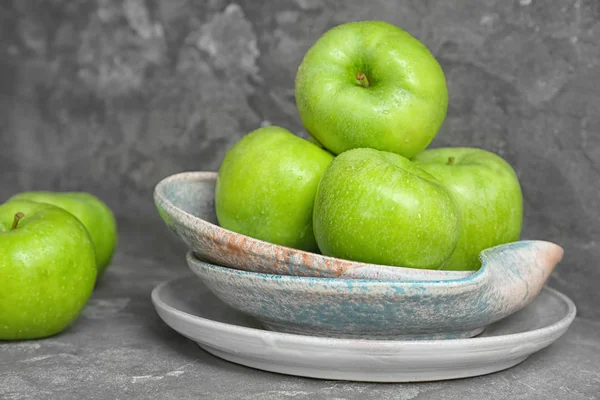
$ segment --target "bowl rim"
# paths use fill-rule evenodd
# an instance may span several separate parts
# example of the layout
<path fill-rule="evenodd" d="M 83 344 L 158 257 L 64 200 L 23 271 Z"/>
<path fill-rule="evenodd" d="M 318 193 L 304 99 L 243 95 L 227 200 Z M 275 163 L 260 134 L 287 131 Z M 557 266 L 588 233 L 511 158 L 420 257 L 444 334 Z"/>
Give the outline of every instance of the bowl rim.
<path fill-rule="evenodd" d="M 478 287 L 487 284 L 499 270 L 496 260 L 501 259 L 503 252 L 529 245 L 534 246 L 540 245 L 554 247 L 560 255 L 553 265 L 551 271 L 561 261 L 564 253 L 562 247 L 552 242 L 541 240 L 521 240 L 489 248 L 482 251 L 479 256 L 481 263 L 480 269 L 461 279 L 449 279 L 429 280 L 407 279 L 347 279 L 336 277 L 324 277 L 285 275 L 248 271 L 215 264 L 199 258 L 192 249 L 186 253 L 186 262 L 193 271 L 192 263 L 196 266 L 232 276 L 243 277 L 242 281 L 257 280 L 265 282 L 294 283 L 326 285 L 333 288 L 347 286 L 379 287 L 394 286 L 415 287 L 437 289 L 466 289 L 474 286 Z"/>
<path fill-rule="evenodd" d="M 444 280 L 432 280 L 426 281 L 420 280 L 416 280 L 347 279 L 331 277 L 298 276 L 292 275 L 283 275 L 255 272 L 227 267 L 218 265 L 199 259 L 196 255 L 193 250 L 189 250 L 186 255 L 186 261 L 194 273 L 192 264 L 198 268 L 206 269 L 218 273 L 236 277 L 247 286 L 247 282 L 251 280 L 257 280 L 265 282 L 273 282 L 299 284 L 305 285 L 310 284 L 324 285 L 329 288 L 348 287 L 356 286 L 367 287 L 399 287 L 397 286 L 445 289 L 466 289 L 475 286 L 479 286 L 487 282 L 488 262 L 484 255 L 482 262 L 482 267 L 473 274 L 467 276 L 462 279 Z"/>
<path fill-rule="evenodd" d="M 347 271 L 359 268 L 376 268 L 401 270 L 407 273 L 415 273 L 419 275 L 445 275 L 444 280 L 453 281 L 476 275 L 481 269 L 477 270 L 455 271 L 457 270 L 426 269 L 403 267 L 379 264 L 375 264 L 343 259 L 310 252 L 268 242 L 232 231 L 185 211 L 173 203 L 166 195 L 166 187 L 174 182 L 180 181 L 195 182 L 218 181 L 218 172 L 208 171 L 186 171 L 167 176 L 158 182 L 154 190 L 154 200 L 156 205 L 162 207 L 169 215 L 173 215 L 185 226 L 189 228 L 190 222 L 186 223 L 186 220 L 198 225 L 210 235 L 221 230 L 231 236 L 244 238 L 244 246 L 249 253 L 256 257 L 264 258 L 264 253 L 255 251 L 256 248 L 266 249 L 273 253 L 296 254 L 303 258 L 305 257 L 317 260 L 324 265 L 330 265 L 334 263 L 341 263 L 343 267 L 338 269 L 342 274 Z"/>

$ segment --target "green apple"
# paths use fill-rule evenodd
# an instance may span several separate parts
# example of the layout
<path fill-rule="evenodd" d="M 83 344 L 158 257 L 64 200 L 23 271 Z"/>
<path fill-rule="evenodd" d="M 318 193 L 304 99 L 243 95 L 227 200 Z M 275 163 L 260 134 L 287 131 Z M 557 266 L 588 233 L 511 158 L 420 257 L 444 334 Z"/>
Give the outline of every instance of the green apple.
<path fill-rule="evenodd" d="M 117 226 L 115 218 L 112 212 L 105 203 L 92 194 L 80 192 L 49 192 L 39 191 L 21 193 L 8 200 L 10 201 L 16 199 L 27 200 L 55 205 L 64 209 L 78 218 L 87 229 L 95 246 L 98 274 L 100 275 L 109 267 L 117 242 Z"/>
<path fill-rule="evenodd" d="M 323 175 L 317 191 L 314 212 L 314 233 L 320 250 L 326 255 L 358 261 L 387 265 L 417 268 L 438 269 L 448 260 L 456 246 L 460 231 L 460 216 L 457 206 L 448 191 L 432 176 L 407 159 L 397 154 L 370 149 L 354 149 L 337 156 Z"/>
<path fill-rule="evenodd" d="M 342 24 L 326 32 L 308 51 L 298 69 L 295 86 L 296 101 L 301 119 L 308 132 L 335 155 L 354 148 L 369 148 L 396 153 L 409 158 L 424 150 L 436 135 L 446 116 L 448 97 L 444 74 L 438 62 L 423 44 L 405 31 L 388 23 L 377 21 L 365 21 Z"/>
<path fill-rule="evenodd" d="M 220 225 L 225 228 L 251 237 L 277 244 L 308 251 L 317 251 L 312 226 L 312 216 L 315 194 L 321 176 L 334 157 L 316 145 L 298 137 L 281 127 L 269 126 L 253 131 L 241 139 L 226 155 L 219 171 L 216 187 L 215 201 L 217 217 Z"/>
<path fill-rule="evenodd" d="M 21 200 L 15 200 L 0 205 L 0 340 L 16 340 L 41 338 L 55 334 L 66 328 L 77 316 L 86 303 L 93 290 L 96 278 L 96 263 L 94 246 L 86 229 L 76 217 L 60 208 L 51 205 Z"/>
<path fill-rule="evenodd" d="M 513 169 L 506 161 L 496 154 L 478 148 L 438 148 L 424 151 L 412 160 L 440 181 L 453 196 L 461 212 L 462 226 L 459 242 L 456 249 L 444 269 L 457 270 L 477 270 L 480 266 L 479 255 L 482 250 L 498 245 L 519 240 L 522 225 L 523 211 L 523 204 L 521 188 L 517 177 Z"/>

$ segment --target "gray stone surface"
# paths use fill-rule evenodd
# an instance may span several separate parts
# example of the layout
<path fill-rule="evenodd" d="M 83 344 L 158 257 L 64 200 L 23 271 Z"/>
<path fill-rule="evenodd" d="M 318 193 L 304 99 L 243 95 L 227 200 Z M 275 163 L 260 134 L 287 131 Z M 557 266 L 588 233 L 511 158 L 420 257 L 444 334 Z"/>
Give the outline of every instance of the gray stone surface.
<path fill-rule="evenodd" d="M 122 217 L 136 221 L 122 225 L 125 237 L 114 264 L 77 325 L 61 336 L 43 341 L 0 345 L 0 398 L 94 398 L 197 398 L 373 398 L 478 398 L 577 399 L 594 398 L 599 386 L 600 249 L 600 2 L 596 0 L 405 0 L 341 1 L 195 0 L 3 0 L 0 9 L 0 202 L 18 191 L 34 189 L 83 190 L 98 194 Z M 305 135 L 294 104 L 293 79 L 303 54 L 322 33 L 339 22 L 379 18 L 402 26 L 424 42 L 440 61 L 447 77 L 451 101 L 447 118 L 433 146 L 479 146 L 502 155 L 517 169 L 525 194 L 524 238 L 553 240 L 566 248 L 565 258 L 549 283 L 575 300 L 580 317 L 564 339 L 521 366 L 500 374 L 471 380 L 419 385 L 371 385 L 313 381 L 258 372 L 217 360 L 166 328 L 152 312 L 148 296 L 155 283 L 184 272 L 182 247 L 164 234 L 150 198 L 155 182 L 170 174 L 186 170 L 216 170 L 228 148 L 244 134 L 262 124 L 276 124 Z"/>
<path fill-rule="evenodd" d="M 304 135 L 294 102 L 293 80 L 304 52 L 326 29 L 348 20 L 383 19 L 403 27 L 422 40 L 442 63 L 451 93 L 448 116 L 433 146 L 479 146 L 504 156 L 517 169 L 525 194 L 525 224 L 523 238 L 552 240 L 566 247 L 565 263 L 552 277 L 552 284 L 574 298 L 583 317 L 600 320 L 600 266 L 600 2 L 596 0 L 488 0 L 371 1 L 313 0 L 276 1 L 258 0 L 94 0 L 68 1 L 4 0 L 0 6 L 0 201 L 17 191 L 33 189 L 86 190 L 102 196 L 118 214 L 154 218 L 151 190 L 160 178 L 185 170 L 216 170 L 228 148 L 245 133 L 263 124 L 277 124 Z"/>
<path fill-rule="evenodd" d="M 162 281 L 189 273 L 184 260 L 182 246 L 162 227 L 122 221 L 119 251 L 112 266 L 98 285 L 92 298 L 78 320 L 64 333 L 44 340 L 9 343 L 0 343 L 0 400 L 46 399 L 50 400 L 111 399 L 288 399 L 402 399 L 437 400 L 441 399 L 548 400 L 567 400 L 600 399 L 600 322 L 577 318 L 567 333 L 554 344 L 512 369 L 482 377 L 450 381 L 415 384 L 378 384 L 326 381 L 281 375 L 255 370 L 221 360 L 203 351 L 192 342 L 167 327 L 156 314 L 150 301 L 150 290 Z"/>

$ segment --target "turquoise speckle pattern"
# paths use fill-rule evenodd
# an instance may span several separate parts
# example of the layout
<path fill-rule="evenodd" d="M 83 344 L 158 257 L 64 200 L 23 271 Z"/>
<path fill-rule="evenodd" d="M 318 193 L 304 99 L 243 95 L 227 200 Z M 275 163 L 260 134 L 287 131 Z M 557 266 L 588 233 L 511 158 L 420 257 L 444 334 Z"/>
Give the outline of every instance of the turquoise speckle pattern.
<path fill-rule="evenodd" d="M 482 332 L 486 326 L 508 316 L 521 309 L 535 298 L 562 257 L 564 252 L 559 245 L 543 241 L 521 241 L 484 250 L 481 255 L 482 266 L 477 272 L 461 279 L 447 280 L 390 280 L 319 278 L 257 273 L 218 266 L 201 260 L 193 252 L 189 252 L 187 258 L 190 268 L 216 296 L 230 306 L 258 319 L 266 328 L 277 331 L 318 336 L 371 339 L 446 339 L 472 337 Z"/>

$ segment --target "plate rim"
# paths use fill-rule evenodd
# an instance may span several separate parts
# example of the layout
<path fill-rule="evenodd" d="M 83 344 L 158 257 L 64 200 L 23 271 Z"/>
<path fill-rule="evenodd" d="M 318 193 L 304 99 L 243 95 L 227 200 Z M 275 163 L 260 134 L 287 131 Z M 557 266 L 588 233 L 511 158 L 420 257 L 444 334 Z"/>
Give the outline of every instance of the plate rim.
<path fill-rule="evenodd" d="M 194 277 L 200 285 L 201 280 L 194 275 L 185 275 L 166 280 L 155 287 L 151 293 L 151 299 L 155 308 L 167 311 L 191 323 L 199 323 L 209 328 L 222 332 L 260 339 L 267 337 L 297 344 L 303 343 L 331 348 L 351 348 L 361 344 L 367 344 L 369 348 L 378 347 L 388 348 L 401 347 L 405 350 L 438 347 L 448 350 L 459 348 L 491 345 L 508 342 L 522 341 L 541 337 L 546 338 L 558 332 L 566 331 L 576 317 L 577 311 L 575 303 L 567 296 L 554 288 L 544 285 L 542 289 L 557 297 L 567 305 L 567 312 L 559 321 L 547 326 L 523 332 L 500 335 L 458 339 L 414 340 L 358 339 L 312 336 L 272 331 L 222 322 L 191 314 L 176 308 L 164 302 L 160 297 L 160 292 L 168 285 Z M 205 289 L 210 291 L 210 287 Z"/>

